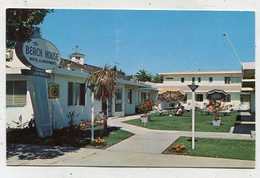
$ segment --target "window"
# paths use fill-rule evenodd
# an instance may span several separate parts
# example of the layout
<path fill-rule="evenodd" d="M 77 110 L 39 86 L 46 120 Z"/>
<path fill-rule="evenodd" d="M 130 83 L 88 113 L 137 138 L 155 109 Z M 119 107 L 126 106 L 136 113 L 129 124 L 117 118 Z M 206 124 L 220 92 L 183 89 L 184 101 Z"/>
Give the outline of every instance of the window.
<path fill-rule="evenodd" d="M 213 82 L 213 78 L 211 77 L 209 77 L 209 82 Z"/>
<path fill-rule="evenodd" d="M 223 100 L 223 102 L 231 102 L 231 94 L 227 94 L 227 95 Z"/>
<path fill-rule="evenodd" d="M 25 81 L 7 81 L 6 84 L 6 105 L 9 106 L 22 106 L 26 105 L 26 100 L 27 86 L 27 82 Z"/>
<path fill-rule="evenodd" d="M 195 97 L 195 101 L 202 102 L 203 100 L 203 94 L 196 94 Z"/>
<path fill-rule="evenodd" d="M 202 82 L 201 81 L 201 77 L 198 77 L 198 83 Z"/>
<path fill-rule="evenodd" d="M 181 83 L 184 83 L 185 82 L 185 78 L 181 78 Z"/>
<path fill-rule="evenodd" d="M 240 101 L 242 104 L 245 103 L 249 103 L 250 99 L 250 95 L 240 95 Z"/>
<path fill-rule="evenodd" d="M 225 79 L 225 84 L 230 84 L 231 82 L 231 78 L 229 77 L 225 77 L 224 81 Z"/>
<path fill-rule="evenodd" d="M 173 80 L 173 77 L 166 77 L 166 80 Z"/>
<path fill-rule="evenodd" d="M 195 82 L 195 77 L 192 77 L 192 82 Z"/>
<path fill-rule="evenodd" d="M 85 105 L 85 84 L 83 83 L 78 83 L 68 82 L 68 105 Z"/>
<path fill-rule="evenodd" d="M 187 95 L 186 93 L 183 100 L 183 104 L 186 104 L 187 102 Z"/>
<path fill-rule="evenodd" d="M 141 92 L 141 101 L 146 100 L 146 93 L 145 92 Z"/>
<path fill-rule="evenodd" d="M 127 99 L 128 104 L 132 104 L 132 89 L 128 89 L 127 96 L 128 94 L 128 101 Z"/>
<path fill-rule="evenodd" d="M 121 112 L 122 110 L 122 88 L 119 88 L 119 87 L 115 89 L 115 112 Z"/>
<path fill-rule="evenodd" d="M 75 58 L 79 60 L 81 58 L 77 56 Z"/>

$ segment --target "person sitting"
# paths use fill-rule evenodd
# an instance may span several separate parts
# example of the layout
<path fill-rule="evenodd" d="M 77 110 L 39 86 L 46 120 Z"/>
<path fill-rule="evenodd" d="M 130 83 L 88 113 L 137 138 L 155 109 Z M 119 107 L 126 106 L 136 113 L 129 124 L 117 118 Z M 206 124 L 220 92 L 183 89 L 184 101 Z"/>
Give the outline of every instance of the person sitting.
<path fill-rule="evenodd" d="M 181 108 L 180 106 L 175 115 L 177 116 L 181 116 L 184 112 L 184 107 L 182 106 Z"/>
<path fill-rule="evenodd" d="M 214 112 L 214 107 L 211 105 L 210 104 L 207 110 L 207 113 L 210 114 Z"/>
<path fill-rule="evenodd" d="M 159 113 L 160 117 L 162 113 L 161 105 L 159 104 L 158 106 L 157 102 L 152 108 L 154 113 Z"/>

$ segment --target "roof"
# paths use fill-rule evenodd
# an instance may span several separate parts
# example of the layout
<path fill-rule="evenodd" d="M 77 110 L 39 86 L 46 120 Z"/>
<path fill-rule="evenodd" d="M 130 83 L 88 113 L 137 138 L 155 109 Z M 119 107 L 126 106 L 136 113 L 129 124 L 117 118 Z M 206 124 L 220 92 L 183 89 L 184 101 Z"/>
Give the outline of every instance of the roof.
<path fill-rule="evenodd" d="M 158 75 L 185 75 L 200 74 L 242 74 L 242 71 L 240 70 L 214 70 L 210 71 L 188 71 L 172 72 L 158 73 Z"/>
<path fill-rule="evenodd" d="M 151 85 L 148 85 L 143 83 L 139 83 L 131 81 L 125 80 L 121 78 L 120 77 L 117 81 L 120 83 L 130 85 L 141 87 L 151 88 Z"/>
<path fill-rule="evenodd" d="M 254 71 L 255 67 L 255 62 L 245 62 L 243 63 L 242 64 L 242 69 L 244 70 L 248 70 L 253 69 Z"/>
<path fill-rule="evenodd" d="M 76 52 L 71 54 L 70 53 L 69 58 L 71 56 L 75 56 L 84 57 L 86 55 Z"/>
<path fill-rule="evenodd" d="M 242 87 L 241 85 L 233 85 L 221 86 L 217 86 L 211 85 L 213 86 L 206 85 L 208 86 L 204 85 L 200 85 L 196 91 L 197 92 L 207 92 L 214 89 L 220 89 L 225 91 L 226 92 L 240 92 Z M 158 85 L 153 85 L 152 87 L 160 89 L 158 90 L 163 89 L 168 87 L 172 87 L 180 89 L 184 91 L 185 92 L 191 92 L 190 88 L 188 86 L 184 85 L 180 86 L 167 85 L 163 84 L 165 85 L 160 85 L 156 84 Z"/>
<path fill-rule="evenodd" d="M 83 65 L 70 60 L 64 59 L 62 57 L 60 65 L 64 65 L 63 66 L 70 64 L 72 66 L 74 66 L 78 68 L 88 70 L 90 72 L 94 72 L 100 69 L 101 69 L 103 68 L 87 64 L 83 64 Z M 123 75 L 119 73 L 117 73 L 117 77 L 125 79 L 127 78 Z"/>

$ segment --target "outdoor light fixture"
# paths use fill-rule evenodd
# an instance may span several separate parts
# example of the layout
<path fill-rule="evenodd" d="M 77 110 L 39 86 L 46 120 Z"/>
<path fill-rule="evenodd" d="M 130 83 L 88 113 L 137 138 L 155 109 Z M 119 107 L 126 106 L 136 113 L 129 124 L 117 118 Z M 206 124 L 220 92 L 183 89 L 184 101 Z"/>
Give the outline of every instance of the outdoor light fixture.
<path fill-rule="evenodd" d="M 195 92 L 195 91 L 199 86 L 200 85 L 196 85 L 193 81 L 193 83 L 187 86 L 193 91 L 191 92 Z"/>
<path fill-rule="evenodd" d="M 95 88 L 94 84 L 92 84 L 86 87 L 90 89 L 92 93 L 91 108 L 91 141 L 95 140 L 94 139 L 94 88 Z"/>
<path fill-rule="evenodd" d="M 187 86 L 192 90 L 192 147 L 193 151 L 195 147 L 195 101 L 194 103 L 195 97 L 195 91 L 199 86 L 200 85 L 196 85 L 194 82 L 190 85 Z"/>

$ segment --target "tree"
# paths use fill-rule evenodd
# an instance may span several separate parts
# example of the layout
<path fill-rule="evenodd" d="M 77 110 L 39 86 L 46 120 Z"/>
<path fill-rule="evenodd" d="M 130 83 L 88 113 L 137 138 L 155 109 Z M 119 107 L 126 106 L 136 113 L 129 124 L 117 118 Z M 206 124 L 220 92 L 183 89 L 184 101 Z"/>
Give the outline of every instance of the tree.
<path fill-rule="evenodd" d="M 163 77 L 157 74 L 154 76 L 153 75 L 153 79 L 152 82 L 157 83 L 162 83 L 163 81 Z"/>
<path fill-rule="evenodd" d="M 121 70 L 118 70 L 116 65 L 115 65 L 109 69 L 113 71 L 114 71 L 124 76 L 126 76 L 126 74 L 123 70 L 119 69 Z"/>
<path fill-rule="evenodd" d="M 151 82 L 152 78 L 152 75 L 145 70 L 139 70 L 136 74 L 137 80 L 145 82 L 147 81 Z"/>
<path fill-rule="evenodd" d="M 109 69 L 110 68 L 106 65 L 101 69 L 93 73 L 86 78 L 86 81 L 87 85 L 94 85 L 94 98 L 97 100 L 101 101 L 102 105 L 102 110 L 104 114 L 104 135 L 107 135 L 107 117 L 108 119 L 107 112 L 107 100 L 110 99 L 111 99 L 115 92 L 115 84 L 116 80 L 115 73 Z"/>
<path fill-rule="evenodd" d="M 36 26 L 43 22 L 45 16 L 49 13 L 53 12 L 53 10 L 47 9 L 7 9 L 6 12 L 6 47 L 9 48 L 13 48 L 15 47 L 17 43 L 21 42 L 22 43 L 30 40 L 34 29 Z"/>

